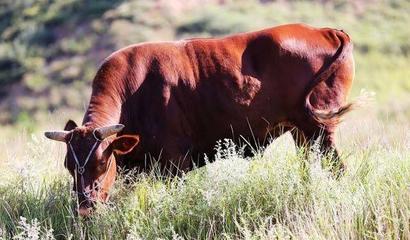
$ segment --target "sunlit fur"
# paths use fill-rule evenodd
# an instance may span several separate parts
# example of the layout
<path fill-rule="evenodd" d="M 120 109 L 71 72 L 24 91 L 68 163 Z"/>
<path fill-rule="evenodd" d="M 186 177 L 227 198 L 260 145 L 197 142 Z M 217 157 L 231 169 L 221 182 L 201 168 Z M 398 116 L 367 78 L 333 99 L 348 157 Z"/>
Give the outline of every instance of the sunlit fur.
<path fill-rule="evenodd" d="M 126 126 L 120 134 L 130 134 L 138 136 L 141 141 L 130 153 L 119 155 L 115 159 L 117 165 L 126 169 L 149 170 L 153 162 L 158 162 L 163 172 L 176 174 L 204 164 L 204 155 L 213 156 L 215 141 L 225 138 L 232 138 L 236 141 L 243 139 L 251 146 L 266 145 L 268 137 L 277 137 L 284 132 L 291 130 L 298 146 L 308 146 L 315 137 L 322 136 L 321 151 L 332 153 L 335 173 L 343 169 L 343 164 L 339 161 L 334 142 L 334 132 L 341 116 L 351 108 L 345 101 L 353 80 L 354 70 L 352 54 L 352 44 L 348 35 L 342 31 L 328 28 L 315 28 L 300 24 L 292 24 L 265 29 L 260 31 L 233 35 L 218 39 L 191 39 L 175 42 L 144 43 L 130 46 L 116 52 L 107 58 L 99 69 L 93 82 L 90 103 L 84 117 L 82 127 L 76 130 L 82 137 L 76 144 L 82 148 L 77 151 L 87 154 L 94 141 L 90 136 L 92 129 L 119 123 Z M 285 131 L 277 131 L 277 127 L 286 122 Z M 96 169 L 94 173 L 91 165 L 90 174 L 99 174 Z"/>

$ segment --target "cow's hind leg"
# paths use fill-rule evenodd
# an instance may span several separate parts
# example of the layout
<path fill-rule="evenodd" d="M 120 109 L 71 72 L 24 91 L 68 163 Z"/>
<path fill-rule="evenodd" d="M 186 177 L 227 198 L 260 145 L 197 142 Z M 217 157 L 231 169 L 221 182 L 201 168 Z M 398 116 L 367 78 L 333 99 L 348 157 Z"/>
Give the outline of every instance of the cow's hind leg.
<path fill-rule="evenodd" d="M 323 165 L 331 166 L 330 167 L 335 176 L 339 176 L 344 172 L 345 167 L 339 156 L 335 143 L 335 126 L 320 127 L 313 125 L 309 125 L 305 122 L 300 124 L 297 131 L 293 133 L 291 132 L 297 146 L 302 146 L 308 151 L 312 149 L 313 144 L 318 144 L 320 152 L 324 156 L 322 164 Z"/>
<path fill-rule="evenodd" d="M 340 157 L 336 148 L 335 141 L 335 137 L 334 128 L 329 129 L 325 130 L 324 130 L 322 135 L 321 136 L 320 148 L 321 152 L 325 154 L 325 157 L 324 162 L 322 162 L 324 166 L 329 166 L 335 175 L 335 176 L 339 176 L 344 172 L 345 168 L 345 166 L 342 161 Z"/>

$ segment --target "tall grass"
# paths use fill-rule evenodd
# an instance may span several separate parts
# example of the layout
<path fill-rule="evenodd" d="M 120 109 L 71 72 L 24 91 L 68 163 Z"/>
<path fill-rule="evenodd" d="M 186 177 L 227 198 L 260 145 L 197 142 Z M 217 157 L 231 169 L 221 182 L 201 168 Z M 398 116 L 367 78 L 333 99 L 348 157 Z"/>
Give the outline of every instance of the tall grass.
<path fill-rule="evenodd" d="M 2 238 L 29 239 L 84 239 L 88 238 L 95 239 L 254 239 L 290 238 L 307 239 L 410 239 L 410 138 L 408 125 L 402 125 L 400 140 L 381 135 L 364 140 L 363 136 L 368 130 L 348 130 L 354 121 L 348 121 L 341 129 L 347 134 L 340 139 L 344 160 L 348 166 L 345 175 L 338 180 L 334 179 L 329 170 L 321 167 L 322 155 L 312 152 L 307 169 L 302 167 L 304 155 L 295 151 L 289 136 L 280 137 L 267 149 L 251 159 L 245 159 L 235 145 L 229 140 L 220 141 L 216 147 L 218 151 L 215 162 L 173 179 L 161 179 L 151 172 L 132 179 L 132 184 L 123 184 L 124 175 L 116 181 L 110 204 L 99 206 L 91 219 L 85 220 L 77 218 L 72 212 L 73 200 L 70 195 L 71 179 L 62 166 L 64 152 L 62 147 L 34 135 L 31 140 L 21 139 L 20 147 L 7 154 L 5 164 L 1 167 L 0 202 L 0 226 Z M 372 124 L 372 130 L 375 134 L 384 132 L 389 126 Z M 363 120 L 367 125 L 372 120 Z"/>

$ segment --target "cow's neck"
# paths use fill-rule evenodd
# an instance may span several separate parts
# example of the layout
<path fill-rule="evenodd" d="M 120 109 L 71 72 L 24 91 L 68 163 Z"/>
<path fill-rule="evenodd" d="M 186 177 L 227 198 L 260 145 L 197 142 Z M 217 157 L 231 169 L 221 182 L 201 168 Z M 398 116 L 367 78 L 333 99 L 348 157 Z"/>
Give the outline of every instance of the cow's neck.
<path fill-rule="evenodd" d="M 93 94 L 91 97 L 90 103 L 86 112 L 84 116 L 83 123 L 84 126 L 95 127 L 101 127 L 114 124 L 118 124 L 120 119 L 121 103 L 114 98 L 110 97 L 106 95 L 102 95 L 98 96 Z"/>

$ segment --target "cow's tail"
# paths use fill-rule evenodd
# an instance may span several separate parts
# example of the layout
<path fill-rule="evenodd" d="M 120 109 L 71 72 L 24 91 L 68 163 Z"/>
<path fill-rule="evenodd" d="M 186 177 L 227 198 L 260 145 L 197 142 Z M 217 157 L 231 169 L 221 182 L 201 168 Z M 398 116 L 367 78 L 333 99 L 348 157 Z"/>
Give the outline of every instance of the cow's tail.
<path fill-rule="evenodd" d="M 311 95 L 315 87 L 320 83 L 330 78 L 333 73 L 341 66 L 346 58 L 351 54 L 352 48 L 352 44 L 348 35 L 342 31 L 335 30 L 335 32 L 340 41 L 340 45 L 335 55 L 334 56 L 333 61 L 328 64 L 323 66 L 319 71 L 314 80 L 310 82 L 310 84 L 307 89 L 307 93 L 305 95 L 305 108 L 309 116 L 316 122 L 321 125 L 327 126 L 336 124 L 341 121 L 342 116 L 352 110 L 355 105 L 354 103 L 349 103 L 340 107 L 335 109 L 325 110 L 320 110 L 316 109 L 311 105 L 310 100 Z"/>

